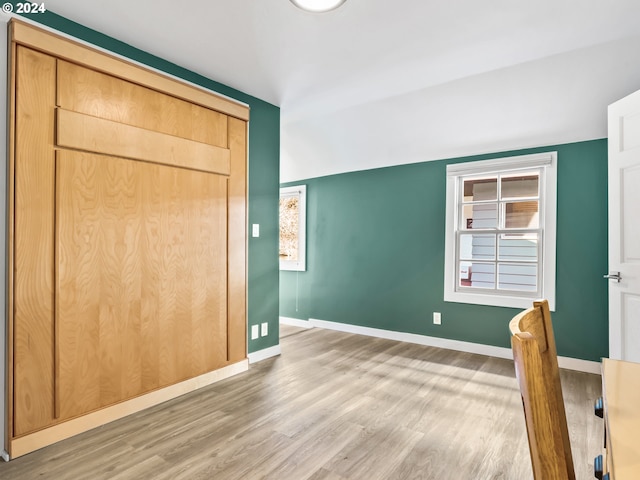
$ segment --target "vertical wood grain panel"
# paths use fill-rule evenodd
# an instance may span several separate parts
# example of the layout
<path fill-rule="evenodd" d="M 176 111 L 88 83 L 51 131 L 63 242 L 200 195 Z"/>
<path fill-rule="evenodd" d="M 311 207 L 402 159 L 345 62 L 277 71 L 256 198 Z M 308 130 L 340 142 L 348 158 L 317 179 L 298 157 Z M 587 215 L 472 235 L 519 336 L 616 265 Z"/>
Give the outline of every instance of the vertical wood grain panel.
<path fill-rule="evenodd" d="M 154 245 L 163 255 L 145 259 L 145 263 L 161 263 L 153 269 L 160 275 L 159 289 L 157 293 L 160 343 L 159 385 L 167 385 L 221 367 L 226 363 L 226 309 L 227 289 L 226 280 L 227 198 L 226 177 L 213 174 L 155 165 L 142 164 L 149 182 L 145 183 L 145 206 L 148 210 L 143 225 L 161 225 L 159 232 L 145 226 L 147 237 L 145 243 Z"/>
<path fill-rule="evenodd" d="M 56 237 L 57 257 L 57 299 L 56 306 L 58 365 L 58 402 L 61 418 L 68 418 L 91 410 L 100 405 L 102 392 L 100 381 L 103 353 L 99 342 L 110 326 L 100 303 L 104 300 L 102 290 L 110 286 L 102 283 L 104 263 L 101 222 L 104 209 L 103 191 L 99 190 L 102 178 L 105 174 L 94 157 L 80 153 L 60 151 L 58 157 L 57 180 L 57 233 Z"/>
<path fill-rule="evenodd" d="M 144 340 L 140 335 L 140 303 L 141 291 L 140 234 L 142 213 L 141 190 L 145 181 L 135 163 L 114 158 L 96 157 L 101 177 L 98 191 L 104 206 L 101 212 L 100 225 L 102 232 L 101 270 L 103 274 L 101 279 L 100 320 L 101 404 L 105 406 L 141 393 L 140 348 Z"/>
<path fill-rule="evenodd" d="M 53 300 L 54 169 L 53 133 L 55 98 L 56 63 L 54 58 L 19 46 L 17 50 L 16 83 L 17 92 L 15 149 L 14 288 L 14 320 L 13 329 L 14 351 L 14 396 L 13 400 L 14 428 L 13 435 L 18 436 L 49 424 L 54 417 Z"/>
<path fill-rule="evenodd" d="M 58 73 L 59 85 L 59 106 L 69 110 L 177 136 L 225 148 L 227 147 L 227 124 L 225 115 L 206 108 L 90 69 L 60 60 Z"/>
<path fill-rule="evenodd" d="M 189 210 L 184 208 L 192 203 L 192 186 L 181 182 L 182 178 L 176 170 L 175 181 L 175 202 L 173 206 L 171 222 L 168 232 L 173 238 L 173 247 L 176 253 L 175 260 L 174 278 L 175 288 L 175 309 L 170 317 L 174 344 L 169 346 L 174 348 L 173 360 L 176 365 L 176 377 L 171 379 L 171 383 L 188 377 L 190 372 L 192 351 L 190 351 L 190 338 L 193 327 L 193 320 L 190 314 L 189 306 L 190 302 L 190 290 L 193 286 L 189 283 L 189 259 L 187 253 L 189 237 Z"/>
<path fill-rule="evenodd" d="M 226 224 L 227 206 L 226 177 L 216 175 L 157 166 L 153 183 L 160 186 L 154 197 L 145 201 L 145 205 L 156 205 L 161 201 L 165 208 L 156 212 L 164 237 L 164 245 L 156 238 L 150 237 L 149 242 L 154 245 L 160 244 L 162 274 L 158 295 L 160 359 L 159 374 L 159 384 L 164 385 L 217 368 L 226 363 L 226 250 L 227 228 Z"/>
<path fill-rule="evenodd" d="M 181 331 L 180 325 L 173 320 L 180 309 L 178 304 L 180 291 L 182 287 L 179 283 L 180 244 L 183 240 L 183 218 L 186 212 L 182 212 L 180 198 L 184 195 L 182 191 L 184 187 L 180 184 L 177 171 L 172 171 L 160 178 L 163 172 L 155 172 L 155 180 L 160 187 L 157 197 L 149 199 L 146 203 L 150 209 L 151 216 L 156 211 L 151 205 L 157 205 L 164 201 L 164 210 L 157 212 L 161 222 L 160 239 L 160 249 L 161 253 L 160 270 L 161 278 L 158 292 L 160 349 L 159 350 L 159 382 L 161 386 L 167 385 L 182 377 L 182 363 L 185 359 L 180 357 L 183 342 L 180 337 Z"/>
<path fill-rule="evenodd" d="M 14 357 L 14 269 L 15 261 L 14 257 L 15 233 L 15 151 L 16 85 L 17 81 L 16 74 L 17 48 L 16 44 L 11 44 L 9 51 L 9 76 L 8 80 L 9 84 L 8 98 L 9 122 L 8 144 L 9 150 L 7 188 L 7 213 L 8 217 L 7 226 L 8 245 L 7 272 L 7 319 L 6 342 L 7 359 L 6 372 L 6 386 L 5 399 L 7 408 L 6 423 L 6 431 L 1 433 L 5 434 L 7 449 L 11 450 L 10 440 L 14 433 Z M 12 35 L 12 24 L 9 28 Z"/>
<path fill-rule="evenodd" d="M 141 346 L 141 387 L 143 391 L 149 391 L 160 387 L 160 373 L 163 367 L 160 360 L 163 338 L 161 326 L 166 324 L 165 311 L 162 303 L 169 298 L 166 288 L 170 284 L 166 270 L 165 251 L 163 230 L 166 223 L 162 215 L 154 215 L 154 205 L 158 205 L 165 192 L 166 186 L 159 182 L 158 169 L 150 169 L 146 187 L 142 191 L 142 205 L 145 221 L 142 227 L 142 238 L 140 255 L 142 264 L 142 276 L 147 280 L 141 283 L 141 335 L 144 340 Z"/>
<path fill-rule="evenodd" d="M 228 211 L 228 178 L 223 176 L 215 176 L 215 183 L 197 190 L 198 194 L 197 203 L 203 206 L 200 216 L 211 220 L 206 223 L 194 223 L 194 238 L 198 239 L 198 249 L 194 252 L 197 269 L 195 269 L 195 283 L 205 285 L 204 289 L 199 293 L 201 298 L 196 309 L 202 318 L 212 319 L 214 321 L 203 323 L 193 329 L 192 336 L 201 339 L 198 364 L 196 371 L 204 373 L 225 366 L 228 355 L 228 333 L 227 326 L 228 304 L 228 287 L 227 283 L 228 273 L 227 253 L 228 229 L 227 221 Z M 206 176 L 200 175 L 201 181 L 207 180 Z"/>
<path fill-rule="evenodd" d="M 86 153 L 61 151 L 58 164 L 58 286 L 59 398 L 61 418 L 70 418 L 221 367 L 226 363 L 226 236 L 227 200 L 226 177 L 212 174 Z"/>
<path fill-rule="evenodd" d="M 246 214 L 247 194 L 246 185 L 247 125 L 244 121 L 229 117 L 229 147 L 231 151 L 231 174 L 229 182 L 229 248 L 228 252 L 229 274 L 228 280 L 229 288 L 228 306 L 229 310 L 228 324 L 229 336 L 229 361 L 235 362 L 245 358 L 247 354 L 246 339 L 246 290 L 247 286 L 246 271 L 247 219 Z"/>

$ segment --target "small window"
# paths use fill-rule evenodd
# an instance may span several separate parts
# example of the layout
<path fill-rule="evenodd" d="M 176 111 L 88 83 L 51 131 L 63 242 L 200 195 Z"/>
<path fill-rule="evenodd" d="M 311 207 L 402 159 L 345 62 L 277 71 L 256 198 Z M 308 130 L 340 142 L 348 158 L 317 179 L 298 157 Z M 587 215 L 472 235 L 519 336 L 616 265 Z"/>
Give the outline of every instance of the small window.
<path fill-rule="evenodd" d="M 306 185 L 301 185 L 297 186 L 280 188 L 279 219 L 279 248 L 280 270 L 306 271 Z"/>
<path fill-rule="evenodd" d="M 447 195 L 445 265 L 445 301 L 523 308 L 530 307 L 532 299 L 546 298 L 554 309 L 555 291 L 556 158 L 556 152 L 484 161 L 452 164 L 447 167 Z"/>

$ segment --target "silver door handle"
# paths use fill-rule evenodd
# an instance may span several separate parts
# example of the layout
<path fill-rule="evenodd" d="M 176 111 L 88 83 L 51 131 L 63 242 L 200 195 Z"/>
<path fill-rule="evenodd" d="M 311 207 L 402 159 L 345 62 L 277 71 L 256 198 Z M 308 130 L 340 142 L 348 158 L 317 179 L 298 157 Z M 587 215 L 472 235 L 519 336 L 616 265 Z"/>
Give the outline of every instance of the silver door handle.
<path fill-rule="evenodd" d="M 616 280 L 617 283 L 620 283 L 621 279 L 621 277 L 620 272 L 614 272 L 616 273 L 611 273 L 603 276 L 603 278 L 613 280 L 613 279 Z"/>

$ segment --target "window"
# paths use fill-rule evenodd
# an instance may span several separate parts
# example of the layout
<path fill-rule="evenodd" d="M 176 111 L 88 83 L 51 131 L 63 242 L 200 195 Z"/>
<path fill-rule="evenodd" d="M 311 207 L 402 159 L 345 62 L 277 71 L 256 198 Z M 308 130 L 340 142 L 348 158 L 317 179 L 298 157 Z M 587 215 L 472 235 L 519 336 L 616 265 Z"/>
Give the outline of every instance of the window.
<path fill-rule="evenodd" d="M 306 227 L 306 185 L 298 185 L 300 186 L 285 187 L 280 189 L 279 217 L 279 248 L 280 270 L 306 271 L 306 243 L 305 239 Z"/>
<path fill-rule="evenodd" d="M 555 309 L 555 236 L 556 214 L 556 152 L 447 165 L 447 188 L 444 301 L 522 308 L 529 308 L 533 299 L 545 298 L 549 301 L 551 309 Z"/>

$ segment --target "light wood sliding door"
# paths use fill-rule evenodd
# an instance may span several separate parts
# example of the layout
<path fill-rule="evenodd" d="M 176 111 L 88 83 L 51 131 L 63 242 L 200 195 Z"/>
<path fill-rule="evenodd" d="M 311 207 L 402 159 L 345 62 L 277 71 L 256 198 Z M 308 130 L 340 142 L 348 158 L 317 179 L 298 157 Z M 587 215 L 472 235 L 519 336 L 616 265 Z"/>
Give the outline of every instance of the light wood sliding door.
<path fill-rule="evenodd" d="M 60 150 L 57 157 L 56 186 L 56 291 L 57 401 L 60 418 L 65 419 L 219 368 L 227 362 L 227 331 L 226 324 L 227 179 L 223 176 L 112 157 Z"/>
<path fill-rule="evenodd" d="M 10 174 L 11 256 L 9 347 L 9 444 L 14 457 L 246 369 L 246 124 L 249 112 L 228 100 L 147 71 L 14 21 L 12 25 L 12 132 Z"/>

